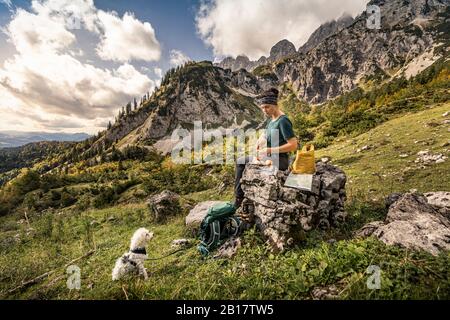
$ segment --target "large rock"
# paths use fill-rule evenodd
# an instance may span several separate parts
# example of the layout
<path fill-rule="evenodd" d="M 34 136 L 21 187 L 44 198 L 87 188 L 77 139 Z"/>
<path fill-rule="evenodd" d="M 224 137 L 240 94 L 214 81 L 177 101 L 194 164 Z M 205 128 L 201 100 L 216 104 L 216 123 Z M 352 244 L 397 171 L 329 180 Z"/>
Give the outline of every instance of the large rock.
<path fill-rule="evenodd" d="M 167 190 L 166 190 L 161 193 L 150 197 L 147 203 L 151 212 L 154 216 L 154 217 L 157 222 L 161 222 L 165 220 L 169 216 L 174 215 L 181 212 L 182 210 L 180 203 L 180 196 L 177 194 Z"/>
<path fill-rule="evenodd" d="M 251 164 L 247 165 L 242 180 L 242 188 L 245 194 L 246 207 L 251 204 L 254 220 L 258 228 L 268 239 L 276 251 L 282 251 L 288 246 L 297 243 L 305 238 L 306 232 L 316 228 L 326 229 L 331 226 L 335 226 L 344 221 L 346 214 L 344 210 L 346 176 L 344 172 L 338 168 L 329 164 L 318 162 L 316 172 L 313 177 L 313 183 L 312 192 L 304 191 L 284 186 L 287 176 L 287 172 L 280 171 L 272 172 L 263 167 Z M 244 206 L 239 209 L 243 211 Z"/>
<path fill-rule="evenodd" d="M 185 221 L 187 228 L 194 231 L 199 229 L 201 223 L 206 216 L 207 214 L 208 209 L 214 205 L 222 203 L 225 203 L 222 201 L 206 201 L 198 204 L 192 209 L 190 211 L 188 215 L 185 219 Z"/>
<path fill-rule="evenodd" d="M 428 203 L 432 205 L 434 207 L 441 213 L 447 216 L 448 217 L 450 217 L 450 192 L 445 192 L 442 191 L 438 192 L 432 192 L 426 193 L 424 194 L 427 199 Z"/>
<path fill-rule="evenodd" d="M 384 222 L 373 222 L 365 226 L 356 233 L 357 236 L 366 237 L 372 235 L 389 245 L 398 245 L 402 247 L 413 249 L 424 250 L 436 256 L 441 250 L 450 250 L 450 222 L 449 218 L 439 212 L 438 208 L 434 205 L 430 204 L 424 195 L 417 193 L 406 193 L 399 197 L 390 207 L 386 218 Z M 434 200 L 441 193 L 436 193 Z"/>

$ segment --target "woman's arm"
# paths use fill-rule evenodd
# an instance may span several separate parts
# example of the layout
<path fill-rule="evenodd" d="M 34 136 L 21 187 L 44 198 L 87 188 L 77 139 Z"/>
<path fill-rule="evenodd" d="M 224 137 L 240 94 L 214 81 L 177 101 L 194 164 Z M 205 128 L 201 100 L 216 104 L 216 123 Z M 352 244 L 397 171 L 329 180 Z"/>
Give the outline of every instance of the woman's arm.
<path fill-rule="evenodd" d="M 262 133 L 257 142 L 257 150 L 260 150 L 266 147 L 267 145 L 267 139 L 265 133 Z"/>
<path fill-rule="evenodd" d="M 270 154 L 285 153 L 289 152 L 296 151 L 298 147 L 298 141 L 296 137 L 293 137 L 287 141 L 287 143 L 279 147 L 267 148 L 266 152 Z"/>

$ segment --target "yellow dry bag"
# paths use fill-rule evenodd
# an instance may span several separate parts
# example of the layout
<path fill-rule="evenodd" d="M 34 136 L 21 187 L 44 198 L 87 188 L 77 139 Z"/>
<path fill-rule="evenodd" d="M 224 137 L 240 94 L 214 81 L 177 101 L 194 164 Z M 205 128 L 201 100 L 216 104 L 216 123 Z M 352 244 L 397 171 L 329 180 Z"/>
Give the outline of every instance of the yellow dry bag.
<path fill-rule="evenodd" d="M 297 153 L 296 158 L 292 166 L 292 173 L 297 174 L 314 174 L 316 170 L 315 163 L 314 149 L 314 145 L 310 144 L 307 144 L 303 146 L 302 150 L 298 150 Z"/>

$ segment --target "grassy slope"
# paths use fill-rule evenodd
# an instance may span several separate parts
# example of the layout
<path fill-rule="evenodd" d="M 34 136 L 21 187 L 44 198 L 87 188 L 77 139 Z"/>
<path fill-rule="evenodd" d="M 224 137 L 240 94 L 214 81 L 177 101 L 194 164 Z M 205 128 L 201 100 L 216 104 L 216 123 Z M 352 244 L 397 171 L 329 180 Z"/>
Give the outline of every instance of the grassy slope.
<path fill-rule="evenodd" d="M 351 299 L 355 298 L 448 299 L 450 291 L 449 253 L 435 257 L 422 253 L 386 246 L 373 239 L 361 240 L 351 239 L 351 232 L 368 221 L 380 219 L 385 215 L 381 195 L 414 187 L 422 191 L 449 190 L 449 161 L 423 169 L 414 169 L 403 176 L 404 182 L 396 181 L 401 168 L 413 165 L 414 155 L 404 159 L 397 157 L 403 153 L 415 154 L 426 147 L 434 152 L 444 152 L 443 143 L 450 139 L 447 125 L 423 126 L 428 123 L 443 123 L 442 115 L 450 106 L 448 104 L 392 120 L 362 135 L 317 152 L 319 156 L 328 155 L 345 170 L 349 178 L 349 200 L 347 207 L 349 218 L 345 227 L 324 233 L 317 231 L 310 233 L 307 242 L 281 255 L 272 255 L 264 243 L 251 231 L 244 236 L 244 244 L 236 257 L 230 260 L 201 259 L 194 247 L 162 260 L 145 262 L 150 274 L 150 281 L 131 279 L 116 283 L 110 282 L 110 275 L 115 261 L 127 248 L 131 234 L 137 227 L 146 226 L 156 233 L 148 251 L 151 257 L 157 257 L 171 251 L 170 240 L 189 236 L 184 229 L 183 216 L 175 217 L 162 226 L 152 221 L 144 204 L 120 205 L 112 208 L 76 213 L 68 209 L 55 216 L 49 214 L 30 218 L 31 231 L 26 223 L 18 225 L 16 216 L 0 217 L 0 294 L 1 298 L 99 299 L 278 299 L 310 299 L 313 288 L 335 285 L 340 298 Z M 95 254 L 77 263 L 81 270 L 81 290 L 68 290 L 66 286 L 67 276 L 62 268 L 70 260 L 80 256 L 95 247 Z M 380 265 L 382 272 L 381 290 L 369 290 L 366 286 L 368 265 Z M 47 279 L 24 290 L 8 295 L 7 291 L 25 281 L 55 268 L 60 268 Z M 231 189 L 218 197 L 215 189 L 185 196 L 193 200 L 230 199 Z M 374 145 L 372 149 L 357 154 L 354 150 L 364 145 Z M 383 165 L 385 177 L 379 178 L 371 174 L 381 171 Z M 428 146 L 413 143 L 416 139 L 428 142 Z M 328 239 L 341 240 L 330 244 Z"/>
<path fill-rule="evenodd" d="M 421 192 L 439 191 L 450 190 L 450 159 L 440 164 L 429 165 L 424 168 L 415 162 L 418 151 L 430 150 L 432 154 L 443 154 L 450 157 L 450 125 L 444 123 L 445 118 L 441 115 L 450 110 L 450 103 L 440 105 L 432 106 L 426 110 L 416 113 L 407 114 L 387 122 L 366 133 L 360 135 L 352 139 L 344 140 L 317 152 L 318 157 L 328 156 L 332 158 L 332 163 L 342 168 L 349 177 L 347 188 L 349 194 L 355 193 L 368 195 L 368 199 L 378 199 L 392 192 L 398 192 L 407 191 L 414 188 Z M 370 149 L 357 153 L 356 150 L 368 145 Z M 400 155 L 408 154 L 407 158 L 401 158 Z"/>

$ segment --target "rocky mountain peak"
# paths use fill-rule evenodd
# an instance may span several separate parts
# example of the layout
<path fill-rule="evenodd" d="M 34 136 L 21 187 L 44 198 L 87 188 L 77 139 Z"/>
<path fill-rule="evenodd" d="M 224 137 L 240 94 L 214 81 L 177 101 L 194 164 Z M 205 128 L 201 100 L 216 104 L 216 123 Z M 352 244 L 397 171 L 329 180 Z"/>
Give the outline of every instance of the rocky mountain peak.
<path fill-rule="evenodd" d="M 323 24 L 317 29 L 312 33 L 308 40 L 304 45 L 299 48 L 299 52 L 303 53 L 307 52 L 312 49 L 319 45 L 322 41 L 349 26 L 354 22 L 354 18 L 350 15 L 348 13 L 344 13 L 342 16 L 335 20 L 331 20 Z"/>
<path fill-rule="evenodd" d="M 288 40 L 284 39 L 275 44 L 271 49 L 270 52 L 269 60 L 274 61 L 275 61 L 291 54 L 292 54 L 296 53 L 296 49 L 294 44 Z"/>
<path fill-rule="evenodd" d="M 248 57 L 244 55 L 240 55 L 233 59 L 232 57 L 228 57 L 216 65 L 224 69 L 229 69 L 232 71 L 237 71 L 240 69 L 245 69 L 248 71 L 252 71 L 259 66 L 282 59 L 285 57 L 296 53 L 296 49 L 294 44 L 289 41 L 285 39 L 275 44 L 271 49 L 269 57 L 262 56 L 256 61 L 251 61 Z"/>
<path fill-rule="evenodd" d="M 159 89 L 153 93 L 149 101 L 138 110 L 123 118 L 110 129 L 105 134 L 97 143 L 104 143 L 108 145 L 115 141 L 119 141 L 118 148 L 136 144 L 143 145 L 155 145 L 157 149 L 163 152 L 170 150 L 171 145 L 169 145 L 172 132 L 177 128 L 182 129 L 192 130 L 195 121 L 201 121 L 209 129 L 219 129 L 255 127 L 263 118 L 263 114 L 255 104 L 253 97 L 263 90 L 254 75 L 243 69 L 234 72 L 214 66 L 211 62 L 204 61 L 202 62 L 191 62 L 180 68 L 170 70 L 164 78 Z M 244 61 L 246 57 L 241 57 Z"/>

